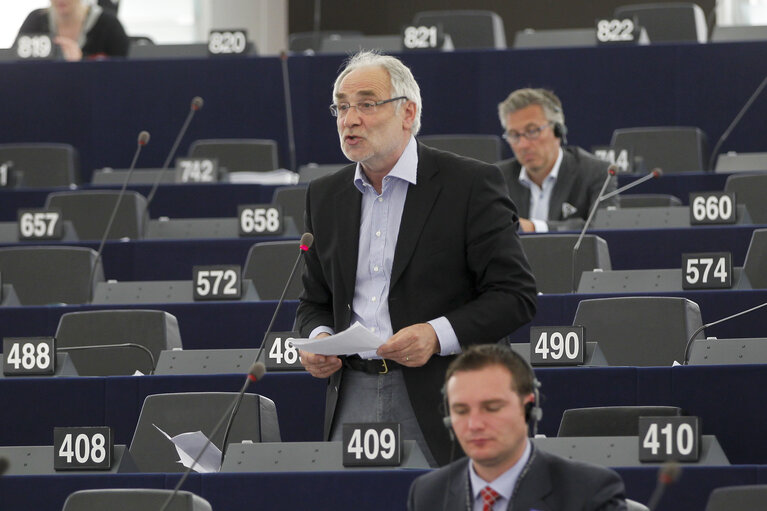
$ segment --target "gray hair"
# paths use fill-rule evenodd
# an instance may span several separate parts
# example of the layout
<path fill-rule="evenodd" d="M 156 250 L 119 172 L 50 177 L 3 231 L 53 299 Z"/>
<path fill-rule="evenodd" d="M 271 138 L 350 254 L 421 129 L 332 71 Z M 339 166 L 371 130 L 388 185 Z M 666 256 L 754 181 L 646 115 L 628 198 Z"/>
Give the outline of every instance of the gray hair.
<path fill-rule="evenodd" d="M 361 51 L 348 59 L 343 70 L 336 79 L 333 89 L 333 101 L 344 78 L 354 70 L 365 67 L 379 67 L 385 70 L 390 78 L 392 97 L 404 96 L 416 104 L 416 114 L 411 131 L 414 136 L 419 133 L 421 122 L 422 104 L 420 89 L 409 68 L 396 58 L 391 56 L 381 54 L 375 51 Z M 395 112 L 398 112 L 403 103 L 397 102 Z"/>
<path fill-rule="evenodd" d="M 506 130 L 506 119 L 508 115 L 522 109 L 532 105 L 537 105 L 541 106 L 548 121 L 564 125 L 564 115 L 561 102 L 557 96 L 552 91 L 540 88 L 535 89 L 531 88 L 522 88 L 514 91 L 502 102 L 498 106 L 498 112 L 501 124 Z"/>

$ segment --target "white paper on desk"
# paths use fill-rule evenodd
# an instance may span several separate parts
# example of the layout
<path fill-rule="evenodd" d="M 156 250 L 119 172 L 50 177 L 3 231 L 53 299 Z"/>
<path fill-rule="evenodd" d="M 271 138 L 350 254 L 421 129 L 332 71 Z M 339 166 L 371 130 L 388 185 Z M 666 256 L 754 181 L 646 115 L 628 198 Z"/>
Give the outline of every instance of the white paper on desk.
<path fill-rule="evenodd" d="M 157 425 L 153 424 L 155 428 L 173 443 L 180 458 L 180 462 L 184 467 L 189 468 L 208 440 L 208 438 L 200 431 L 184 433 L 171 437 L 161 429 Z M 205 450 L 205 452 L 195 465 L 193 470 L 199 473 L 214 473 L 220 471 L 222 454 L 216 445 L 211 442 Z"/>
<path fill-rule="evenodd" d="M 369 351 L 374 351 L 385 342 L 358 322 L 349 328 L 337 334 L 319 339 L 287 339 L 297 348 L 314 354 L 327 355 L 346 355 Z"/>

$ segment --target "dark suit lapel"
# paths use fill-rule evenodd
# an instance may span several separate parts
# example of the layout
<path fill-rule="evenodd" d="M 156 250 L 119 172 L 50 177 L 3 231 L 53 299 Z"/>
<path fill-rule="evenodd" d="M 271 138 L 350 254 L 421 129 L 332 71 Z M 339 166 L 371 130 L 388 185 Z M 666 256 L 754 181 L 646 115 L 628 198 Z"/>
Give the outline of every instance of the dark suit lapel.
<path fill-rule="evenodd" d="M 353 181 L 349 181 L 334 197 L 334 210 L 335 216 L 334 223 L 338 228 L 337 236 L 338 244 L 336 253 L 340 259 L 341 275 L 346 296 L 350 303 L 353 298 L 356 279 L 356 268 L 358 259 L 361 199 L 362 195 L 354 185 Z"/>
<path fill-rule="evenodd" d="M 550 509 L 545 501 L 545 497 L 549 495 L 553 490 L 551 478 L 547 463 L 542 455 L 533 446 L 533 451 L 526 470 L 523 470 L 508 509 L 515 511 L 527 511 L 532 509 L 543 511 L 555 511 Z"/>
<path fill-rule="evenodd" d="M 567 200 L 572 188 L 574 180 L 573 167 L 570 154 L 563 149 L 563 158 L 555 184 L 552 193 L 549 206 L 549 220 L 563 220 L 565 219 L 562 213 L 562 209 L 563 203 Z"/>
<path fill-rule="evenodd" d="M 433 177 L 437 174 L 438 170 L 428 149 L 419 144 L 419 159 L 418 163 L 416 185 L 409 185 L 396 245 L 390 282 L 390 289 L 392 289 L 409 263 L 418 240 L 435 201 L 441 190 L 442 185 L 433 181 Z"/>
<path fill-rule="evenodd" d="M 468 467 L 468 457 L 465 463 L 459 463 L 451 472 L 448 482 L 443 511 L 466 511 L 466 499 L 470 490 L 469 486 Z M 440 509 L 436 505 L 433 509 Z"/>

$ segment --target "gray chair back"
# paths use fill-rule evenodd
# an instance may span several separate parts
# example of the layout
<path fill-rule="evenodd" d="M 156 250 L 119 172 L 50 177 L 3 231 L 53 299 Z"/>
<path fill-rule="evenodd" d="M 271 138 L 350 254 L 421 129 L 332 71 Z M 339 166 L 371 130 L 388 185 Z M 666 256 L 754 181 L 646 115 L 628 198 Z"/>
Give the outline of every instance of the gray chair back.
<path fill-rule="evenodd" d="M 658 167 L 667 173 L 674 173 L 694 171 L 698 172 L 707 170 L 708 160 L 708 144 L 706 134 L 697 127 L 636 127 L 617 129 L 613 132 L 611 146 L 617 150 L 627 149 L 633 151 L 635 163 L 633 167 L 637 172 L 648 171 Z"/>
<path fill-rule="evenodd" d="M 476 49 L 485 48 L 506 49 L 506 43 L 505 30 L 502 18 L 495 12 L 484 10 L 439 10 L 417 12 L 413 19 L 413 25 L 417 26 L 424 25 L 428 26 L 441 25 L 444 33 L 450 35 L 455 49 Z"/>
<path fill-rule="evenodd" d="M 299 166 L 298 172 L 299 176 L 299 183 L 308 183 L 317 178 L 332 174 L 333 173 L 348 165 L 349 164 L 321 164 L 312 163 Z"/>
<path fill-rule="evenodd" d="M 68 144 L 30 143 L 24 144 L 0 144 L 0 165 L 8 161 L 13 161 L 13 170 L 21 172 L 20 180 L 16 185 L 22 187 L 46 187 L 67 186 L 80 183 L 79 158 L 77 150 Z"/>
<path fill-rule="evenodd" d="M 717 488 L 710 494 L 705 511 L 760 511 L 764 510 L 767 499 L 767 485 L 743 485 L 741 486 L 730 486 Z"/>
<path fill-rule="evenodd" d="M 497 163 L 501 158 L 501 138 L 496 135 L 458 135 L 446 134 L 444 135 L 428 135 L 419 137 L 420 141 L 428 146 L 460 155 L 472 158 L 489 163 Z"/>
<path fill-rule="evenodd" d="M 159 510 L 173 492 L 169 489 L 113 489 L 81 490 L 69 495 L 64 504 L 63 511 L 130 511 L 155 509 Z M 178 492 L 171 502 L 167 506 L 167 511 L 213 511 L 208 501 L 190 492 L 182 490 Z"/>
<path fill-rule="evenodd" d="M 767 288 L 767 229 L 755 229 L 752 234 L 752 238 L 744 261 L 743 272 L 747 278 L 751 289 L 763 289 Z"/>
<path fill-rule="evenodd" d="M 561 437 L 604 436 L 638 436 L 638 417 L 667 416 L 682 416 L 682 408 L 670 406 L 610 406 L 608 407 L 596 407 L 569 409 L 564 411 L 557 436 Z"/>
<path fill-rule="evenodd" d="M 282 206 L 283 216 L 288 216 L 293 218 L 299 233 L 305 232 L 304 216 L 306 196 L 306 186 L 290 186 L 276 188 L 273 195 L 272 203 Z"/>
<path fill-rule="evenodd" d="M 702 325 L 702 321 L 699 306 L 694 302 L 683 298 L 669 297 L 617 297 L 587 300 L 582 300 L 577 308 L 573 325 L 584 325 L 586 341 L 597 341 L 610 366 L 671 366 L 674 361 L 683 362 L 686 343 L 694 331 Z M 695 338 L 703 338 L 702 332 Z"/>
<path fill-rule="evenodd" d="M 544 293 L 570 293 L 577 288 L 582 272 L 596 269 L 611 270 L 611 262 L 607 242 L 601 237 L 594 235 L 585 235 L 577 252 L 573 252 L 578 235 L 554 234 L 537 234 L 521 236 L 521 242 L 535 278 L 538 291 Z M 575 266 L 572 265 L 575 258 Z"/>
<path fill-rule="evenodd" d="M 254 172 L 271 171 L 279 168 L 277 141 L 269 139 L 206 139 L 193 142 L 189 150 L 189 156 L 199 158 L 217 158 L 219 166 L 224 167 L 230 172 L 249 171 Z"/>
<path fill-rule="evenodd" d="M 619 19 L 630 18 L 636 18 L 640 26 L 645 29 L 651 43 L 666 42 L 694 42 L 705 43 L 708 39 L 708 32 L 705 14 L 701 8 L 694 3 L 676 2 L 665 2 L 661 3 L 632 4 L 616 7 L 614 11 L 614 17 Z"/>
<path fill-rule="evenodd" d="M 177 393 L 149 395 L 144 402 L 129 450 L 132 458 L 140 472 L 181 472 L 185 470 L 184 466 L 178 462 L 179 457 L 172 443 L 156 429 L 155 425 L 172 437 L 182 433 L 200 431 L 208 437 L 223 453 L 224 427 L 220 429 L 214 437 L 210 436 L 219 419 L 229 410 L 237 394 L 228 392 L 210 392 L 206 393 Z M 277 442 L 281 441 L 276 408 L 273 401 L 265 397 L 255 394 L 246 393 L 234 418 L 228 440 L 230 444 L 244 441 L 261 442 Z"/>
<path fill-rule="evenodd" d="M 61 210 L 63 220 L 71 221 L 80 240 L 99 240 L 103 237 L 113 210 L 121 192 L 114 190 L 88 190 L 80 191 L 52 192 L 47 196 L 45 206 L 49 208 L 57 208 Z M 119 239 L 123 238 L 142 239 L 148 218 L 146 198 L 137 192 L 127 190 L 122 197 L 107 239 Z"/>
<path fill-rule="evenodd" d="M 16 246 L 0 248 L 0 273 L 4 284 L 12 284 L 22 305 L 44 305 L 56 303 L 81 304 L 90 302 L 97 283 L 104 281 L 103 268 L 100 261 L 96 265 L 96 251 L 83 247 L 55 246 Z"/>
<path fill-rule="evenodd" d="M 285 284 L 299 254 L 299 241 L 290 241 L 264 242 L 253 245 L 248 253 L 242 277 L 252 280 L 261 300 L 278 300 L 284 288 Z M 299 266 L 297 274 L 288 288 L 285 299 L 290 300 L 297 300 L 304 287 L 300 278 L 301 270 Z"/>
<path fill-rule="evenodd" d="M 751 174 L 735 174 L 728 176 L 725 184 L 724 191 L 730 193 L 735 193 L 737 204 L 742 204 L 746 206 L 752 221 L 757 224 L 767 224 L 767 173 L 755 173 Z"/>
<path fill-rule="evenodd" d="M 151 358 L 146 351 L 136 347 L 120 347 L 98 348 L 70 351 L 69 355 L 78 372 L 82 376 L 132 375 L 138 370 L 145 374 L 151 374 L 161 351 L 183 348 L 176 317 L 164 311 L 156 310 L 98 310 L 67 313 L 61 316 L 56 333 L 57 347 L 62 348 L 82 346 L 111 345 L 127 343 L 139 344 L 152 353 Z"/>

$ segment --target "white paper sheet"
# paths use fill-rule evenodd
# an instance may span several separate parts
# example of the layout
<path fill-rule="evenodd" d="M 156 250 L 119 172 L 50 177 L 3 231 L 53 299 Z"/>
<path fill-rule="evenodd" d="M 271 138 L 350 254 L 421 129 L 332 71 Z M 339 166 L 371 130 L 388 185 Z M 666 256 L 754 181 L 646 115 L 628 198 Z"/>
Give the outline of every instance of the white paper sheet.
<path fill-rule="evenodd" d="M 173 443 L 180 458 L 179 462 L 187 468 L 191 466 L 194 460 L 201 451 L 208 439 L 201 431 L 183 433 L 175 436 L 171 437 L 156 425 L 154 423 L 155 428 Z M 221 464 L 222 454 L 216 445 L 210 442 L 204 453 L 195 465 L 193 470 L 199 473 L 212 473 L 219 472 Z"/>
<path fill-rule="evenodd" d="M 346 355 L 359 353 L 369 351 L 374 351 L 385 342 L 358 322 L 346 330 L 337 334 L 319 339 L 295 339 L 291 338 L 287 341 L 292 343 L 294 347 L 311 353 L 323 355 Z"/>

